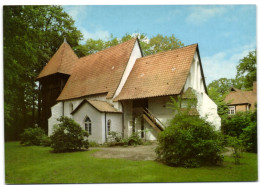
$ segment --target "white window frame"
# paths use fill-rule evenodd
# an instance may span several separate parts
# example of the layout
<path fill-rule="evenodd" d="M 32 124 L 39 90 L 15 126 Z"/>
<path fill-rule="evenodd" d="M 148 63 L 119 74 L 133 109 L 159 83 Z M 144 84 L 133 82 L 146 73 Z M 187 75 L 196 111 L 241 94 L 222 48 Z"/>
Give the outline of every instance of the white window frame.
<path fill-rule="evenodd" d="M 232 115 L 236 114 L 236 110 L 235 106 L 229 106 L 228 109 L 229 107 L 228 115 Z"/>
<path fill-rule="evenodd" d="M 91 120 L 87 115 L 84 120 L 85 131 L 86 131 L 90 134 L 88 135 L 92 135 L 92 124 Z"/>
<path fill-rule="evenodd" d="M 110 135 L 111 129 L 111 121 L 110 118 L 107 122 L 107 131 L 108 135 Z"/>

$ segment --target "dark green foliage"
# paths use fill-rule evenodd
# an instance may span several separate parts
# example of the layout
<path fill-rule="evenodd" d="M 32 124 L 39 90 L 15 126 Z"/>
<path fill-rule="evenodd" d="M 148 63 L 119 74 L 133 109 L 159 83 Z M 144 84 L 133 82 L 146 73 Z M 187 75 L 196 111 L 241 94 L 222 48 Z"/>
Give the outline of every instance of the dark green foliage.
<path fill-rule="evenodd" d="M 246 151 L 250 152 L 254 152 L 257 153 L 257 122 L 252 122 L 245 128 L 244 128 L 242 133 L 239 138 L 242 140 L 243 144 L 243 147 L 244 145 Z"/>
<path fill-rule="evenodd" d="M 249 112 L 236 112 L 236 114 L 234 115 L 222 117 L 222 122 L 221 129 L 223 133 L 223 134 L 235 137 L 239 137 L 240 135 L 243 131 L 243 129 L 247 127 L 251 123 L 251 119 L 252 113 L 248 111 Z"/>
<path fill-rule="evenodd" d="M 237 67 L 237 77 L 243 77 L 243 79 L 244 85 L 246 89 L 251 90 L 253 86 L 253 82 L 256 81 L 256 77 L 257 73 L 256 69 L 257 65 L 256 60 L 256 49 L 255 51 L 251 51 L 247 56 L 240 60 L 239 66 L 238 64 Z"/>
<path fill-rule="evenodd" d="M 38 127 L 34 127 L 36 128 L 31 128 L 25 129 L 23 133 L 21 135 L 21 139 L 20 144 L 28 146 L 33 145 L 42 145 L 40 144 L 44 141 L 42 140 L 46 140 L 46 136 L 47 137 L 42 129 Z"/>
<path fill-rule="evenodd" d="M 111 135 L 113 141 L 118 142 L 120 142 L 122 139 L 122 134 L 114 131 L 109 132 L 109 135 Z"/>
<path fill-rule="evenodd" d="M 213 126 L 212 126 L 204 120 L 198 117 L 193 116 L 177 115 L 171 120 L 170 124 L 164 131 L 159 134 L 159 145 L 156 150 L 157 156 L 159 160 L 168 165 L 173 166 L 196 167 L 205 164 L 218 164 L 222 162 L 223 158 L 220 154 L 223 148 L 222 143 L 221 134 L 214 130 Z"/>
<path fill-rule="evenodd" d="M 114 37 L 111 33 L 110 39 L 108 41 L 104 41 L 100 39 L 96 40 L 92 39 L 88 39 L 84 45 L 81 45 L 76 48 L 76 52 L 79 56 L 83 56 L 92 54 L 104 49 L 109 48 L 116 45 L 129 40 L 138 36 L 140 43 L 143 53 L 145 56 L 165 51 L 172 49 L 176 49 L 185 45 L 178 39 L 173 35 L 169 36 L 164 36 L 159 34 L 149 39 L 148 38 L 145 34 L 126 34 L 121 38 Z"/>
<path fill-rule="evenodd" d="M 47 147 L 51 146 L 51 141 L 50 137 L 46 136 L 48 135 L 43 135 L 42 139 L 41 137 L 40 145 L 43 146 Z"/>
<path fill-rule="evenodd" d="M 131 133 L 133 134 L 128 138 L 127 144 L 128 142 L 128 145 L 142 145 L 143 143 L 143 142 L 138 133 L 136 131 L 135 133 Z"/>
<path fill-rule="evenodd" d="M 39 98 L 41 103 L 41 97 L 35 79 L 43 68 L 59 47 L 63 41 L 63 36 L 66 35 L 69 44 L 73 47 L 78 46 L 78 41 L 82 38 L 82 34 L 80 32 L 74 25 L 74 20 L 65 12 L 61 6 L 3 6 L 3 25 L 4 79 L 4 110 L 5 132 L 5 140 L 16 140 L 24 128 L 30 127 L 37 122 L 40 126 L 40 115 L 38 115 L 38 109 L 42 109 L 36 103 Z"/>
<path fill-rule="evenodd" d="M 94 141 L 89 141 L 89 147 L 99 147 L 100 145 Z"/>
<path fill-rule="evenodd" d="M 88 133 L 81 128 L 81 126 L 72 119 L 67 117 L 62 117 L 57 120 L 61 123 L 57 124 L 52 135 L 50 136 L 51 140 L 51 147 L 53 148 L 54 152 L 65 152 L 72 151 L 81 150 L 83 147 L 87 149 L 89 145 L 88 140 L 85 139 L 90 135 Z"/>
<path fill-rule="evenodd" d="M 111 133 L 110 131 L 111 138 L 107 143 L 108 146 L 121 146 L 142 145 L 143 143 L 143 142 L 138 133 L 137 132 L 133 133 L 132 134 L 129 138 L 122 138 L 121 134 L 117 132 L 112 131 Z"/>
<path fill-rule="evenodd" d="M 222 117 L 222 125 L 221 127 L 222 131 L 225 135 L 235 137 L 242 141 L 242 145 L 246 151 L 251 152 L 257 152 L 257 110 L 256 108 L 254 112 L 249 111 L 245 112 L 237 112 L 235 115 Z"/>
<path fill-rule="evenodd" d="M 240 164 L 240 160 L 242 153 L 243 148 L 242 144 L 242 140 L 238 139 L 237 137 L 227 136 L 226 138 L 228 146 L 232 148 L 232 155 L 235 161 L 235 164 Z"/>

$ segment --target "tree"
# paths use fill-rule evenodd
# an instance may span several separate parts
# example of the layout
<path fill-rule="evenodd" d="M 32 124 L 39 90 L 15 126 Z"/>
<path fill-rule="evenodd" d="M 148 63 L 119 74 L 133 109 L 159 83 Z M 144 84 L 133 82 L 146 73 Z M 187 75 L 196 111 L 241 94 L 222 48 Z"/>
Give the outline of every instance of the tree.
<path fill-rule="evenodd" d="M 256 49 L 255 51 L 251 51 L 247 56 L 240 60 L 240 62 L 237 66 L 237 77 L 244 77 L 243 81 L 246 89 L 251 90 L 253 86 L 253 82 L 256 81 L 256 73 L 257 75 L 256 68 Z"/>
<path fill-rule="evenodd" d="M 238 77 L 234 79 L 221 78 L 217 80 L 212 81 L 208 86 L 208 93 L 210 98 L 217 104 L 218 108 L 218 113 L 220 116 L 224 115 L 228 113 L 228 109 L 227 102 L 224 101 L 225 98 L 230 91 L 231 88 L 234 87 L 240 89 L 244 89 L 244 86 L 243 81 L 244 77 Z"/>
<path fill-rule="evenodd" d="M 17 139 L 18 136 L 24 128 L 31 126 L 36 122 L 36 116 L 41 108 L 36 102 L 41 100 L 38 85 L 35 81 L 37 76 L 63 41 L 63 36 L 66 35 L 68 41 L 73 47 L 78 45 L 78 41 L 83 37 L 79 30 L 74 26 L 74 22 L 70 16 L 65 12 L 61 6 L 4 6 L 3 16 L 4 50 L 4 107 L 6 139 Z"/>
<path fill-rule="evenodd" d="M 144 34 L 134 33 L 136 34 L 130 34 L 126 33 L 122 38 L 117 38 L 112 35 L 111 35 L 109 40 L 108 41 L 104 41 L 100 39 L 96 40 L 92 39 L 88 39 L 85 44 L 78 47 L 76 52 L 79 56 L 83 56 L 95 53 L 96 52 L 113 46 L 129 40 L 138 36 L 140 43 L 144 56 L 148 55 L 158 53 L 160 52 L 178 48 L 184 46 L 184 44 L 178 39 L 173 35 L 169 36 L 163 36 L 159 34 L 155 36 L 150 39 Z"/>

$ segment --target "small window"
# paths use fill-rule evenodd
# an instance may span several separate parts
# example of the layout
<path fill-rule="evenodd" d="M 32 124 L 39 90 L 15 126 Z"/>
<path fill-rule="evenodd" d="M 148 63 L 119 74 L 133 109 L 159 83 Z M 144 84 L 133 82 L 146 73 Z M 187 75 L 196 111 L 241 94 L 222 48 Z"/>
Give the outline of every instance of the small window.
<path fill-rule="evenodd" d="M 70 105 L 70 112 L 74 111 L 73 110 L 73 103 L 70 103 L 69 107 Z"/>
<path fill-rule="evenodd" d="M 110 118 L 107 122 L 107 127 L 108 135 L 110 133 L 111 129 L 111 121 Z"/>
<path fill-rule="evenodd" d="M 91 121 L 89 117 L 85 117 L 87 118 L 84 120 L 85 128 L 85 129 L 91 136 L 92 132 L 92 128 Z"/>
<path fill-rule="evenodd" d="M 235 106 L 229 106 L 229 110 L 228 114 L 230 115 L 234 115 L 235 113 Z"/>

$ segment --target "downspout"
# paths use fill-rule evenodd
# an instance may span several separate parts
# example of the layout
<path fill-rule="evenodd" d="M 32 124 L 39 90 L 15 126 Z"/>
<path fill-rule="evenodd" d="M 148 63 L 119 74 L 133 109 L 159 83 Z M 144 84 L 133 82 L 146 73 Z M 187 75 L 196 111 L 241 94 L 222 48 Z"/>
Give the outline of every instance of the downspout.
<path fill-rule="evenodd" d="M 62 110 L 63 108 L 62 112 L 62 116 L 64 116 L 64 101 L 62 101 Z"/>
<path fill-rule="evenodd" d="M 106 111 L 105 113 L 105 142 L 107 142 L 107 131 L 106 118 Z"/>
<path fill-rule="evenodd" d="M 122 109 L 122 138 L 124 138 L 124 108 L 123 103 L 121 103 Z"/>

